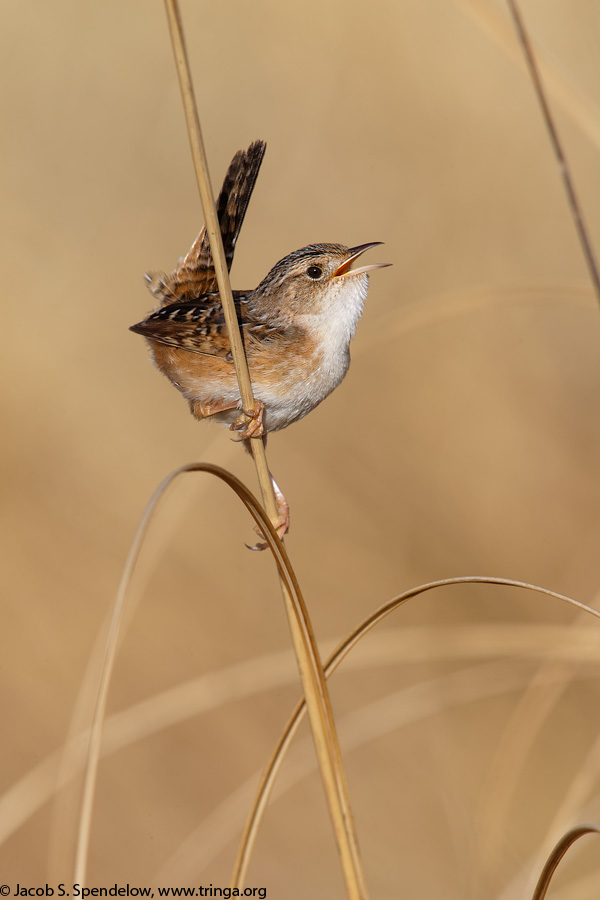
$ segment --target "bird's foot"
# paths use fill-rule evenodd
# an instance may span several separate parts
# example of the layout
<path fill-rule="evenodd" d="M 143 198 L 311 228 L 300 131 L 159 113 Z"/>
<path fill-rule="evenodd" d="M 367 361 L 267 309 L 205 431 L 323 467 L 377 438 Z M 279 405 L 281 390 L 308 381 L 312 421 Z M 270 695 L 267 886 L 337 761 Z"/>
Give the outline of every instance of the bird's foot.
<path fill-rule="evenodd" d="M 275 530 L 279 538 L 283 539 L 284 535 L 288 532 L 290 524 L 290 508 L 285 496 L 280 489 L 272 475 L 270 475 L 271 480 L 277 504 L 278 516 L 272 523 Z M 264 535 L 256 528 L 254 529 L 263 540 L 252 546 L 246 545 L 250 550 L 261 551 L 267 549 L 268 545 L 264 540 Z"/>
<path fill-rule="evenodd" d="M 264 433 L 264 426 L 263 419 L 265 407 L 263 402 L 255 399 L 254 409 L 250 412 L 243 410 L 241 415 L 230 425 L 230 430 L 241 432 L 238 441 L 244 441 L 254 437 L 261 437 Z"/>

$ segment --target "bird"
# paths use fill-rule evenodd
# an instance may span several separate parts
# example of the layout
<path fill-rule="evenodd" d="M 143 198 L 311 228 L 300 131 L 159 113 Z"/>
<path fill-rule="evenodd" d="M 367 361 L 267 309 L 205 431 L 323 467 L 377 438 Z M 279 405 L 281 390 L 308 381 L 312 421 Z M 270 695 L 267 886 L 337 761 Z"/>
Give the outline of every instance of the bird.
<path fill-rule="evenodd" d="M 350 365 L 350 344 L 366 301 L 370 271 L 390 265 L 386 263 L 354 267 L 354 263 L 368 250 L 382 243 L 377 241 L 349 247 L 336 243 L 314 243 L 292 252 L 277 262 L 254 290 L 232 291 L 252 384 L 255 406 L 251 412 L 243 410 L 208 237 L 204 226 L 185 257 L 181 258 L 172 274 L 147 273 L 145 278 L 159 305 L 149 316 L 129 329 L 146 338 L 154 364 L 183 395 L 196 419 L 212 419 L 239 433 L 241 442 L 251 451 L 251 437 L 265 437 L 305 417 L 341 383 Z M 255 141 L 245 150 L 237 151 L 228 169 L 216 204 L 228 270 L 231 266 L 238 237 L 266 149 L 265 141 Z M 289 505 L 272 478 L 279 510 L 277 530 L 281 538 L 289 529 Z"/>

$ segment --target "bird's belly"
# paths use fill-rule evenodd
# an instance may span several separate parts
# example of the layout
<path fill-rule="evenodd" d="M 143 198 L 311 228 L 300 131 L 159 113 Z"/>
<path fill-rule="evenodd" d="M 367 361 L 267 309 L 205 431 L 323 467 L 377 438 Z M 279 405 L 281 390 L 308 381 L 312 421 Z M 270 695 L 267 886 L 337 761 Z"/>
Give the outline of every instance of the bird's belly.
<path fill-rule="evenodd" d="M 148 341 L 151 346 L 153 361 L 157 367 L 183 395 L 188 401 L 208 406 L 215 403 L 224 404 L 228 402 L 235 404 L 239 398 L 239 391 L 234 369 L 231 363 L 223 359 L 196 353 L 180 348 L 175 348 L 152 341 Z M 233 420 L 240 413 L 234 413 Z"/>
<path fill-rule="evenodd" d="M 349 354 L 332 358 L 315 352 L 304 355 L 301 366 L 282 365 L 282 356 L 251 361 L 250 372 L 255 397 L 265 404 L 264 424 L 266 432 L 280 430 L 305 416 L 328 396 L 343 379 L 349 364 Z M 239 417 L 241 406 L 240 394 L 234 369 L 230 362 L 149 341 L 155 363 L 189 402 L 193 413 L 199 418 L 209 415 L 212 419 L 224 425 L 230 425 Z M 208 409 L 221 406 L 221 410 L 210 413 Z M 222 409 L 230 404 L 233 408 Z M 201 413 L 200 407 L 207 411 Z"/>
<path fill-rule="evenodd" d="M 337 365 L 326 364 L 319 362 L 308 369 L 304 367 L 301 372 L 288 369 L 269 383 L 255 384 L 255 396 L 265 404 L 265 422 L 267 431 L 277 431 L 305 416 L 324 400 L 341 382 L 348 368 L 349 360 L 340 361 Z"/>

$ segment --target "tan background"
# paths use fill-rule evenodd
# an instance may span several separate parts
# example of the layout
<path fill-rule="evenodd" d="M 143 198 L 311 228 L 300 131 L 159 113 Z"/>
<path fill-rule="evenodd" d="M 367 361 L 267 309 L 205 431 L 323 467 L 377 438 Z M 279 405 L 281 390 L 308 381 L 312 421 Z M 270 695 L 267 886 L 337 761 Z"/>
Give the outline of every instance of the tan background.
<path fill-rule="evenodd" d="M 419 582 L 465 574 L 490 574 L 531 581 L 598 604 L 600 517 L 600 321 L 557 169 L 506 10 L 501 0 L 204 3 L 182 5 L 215 187 L 235 150 L 263 137 L 269 148 L 232 270 L 235 287 L 253 287 L 280 256 L 311 241 L 386 242 L 370 257 L 395 264 L 372 277 L 370 297 L 353 346 L 353 366 L 341 389 L 306 420 L 269 441 L 269 463 L 292 503 L 293 527 L 287 543 L 322 643 L 337 640 L 381 602 Z M 194 422 L 181 398 L 149 364 L 143 341 L 126 330 L 153 306 L 141 277 L 146 269 L 170 269 L 202 224 L 162 5 L 155 3 L 12 2 L 4 3 L 1 53 L 6 73 L 2 100 L 3 414 L 2 784 L 4 791 L 0 880 L 12 886 L 69 883 L 74 828 L 66 795 L 52 808 L 47 799 L 56 772 L 48 757 L 63 745 L 91 650 L 111 605 L 134 530 L 151 491 L 170 470 L 195 458 L 221 463 L 255 486 L 251 464 L 222 430 Z M 368 881 L 374 898 L 521 897 L 519 877 L 539 866 L 534 858 L 574 822 L 600 819 L 594 750 L 599 718 L 594 661 L 564 630 L 576 614 L 556 601 L 508 589 L 471 586 L 429 593 L 395 615 L 333 685 Z M 234 794 L 263 764 L 298 693 L 275 576 L 269 558 L 243 549 L 252 534 L 249 519 L 222 485 L 194 475 L 175 487 L 154 525 L 135 586 L 140 603 L 122 645 L 109 704 L 111 714 L 214 672 L 206 690 L 214 708 L 163 728 L 151 711 L 152 733 L 111 754 L 101 766 L 88 880 L 91 885 L 226 884 L 248 800 Z M 600 17 L 596 5 L 580 0 L 522 0 L 593 239 L 600 242 Z M 342 897 L 343 891 L 318 778 L 303 774 L 269 809 L 248 881 L 273 897 Z M 500 780 L 493 759 L 525 687 L 542 659 L 560 660 L 548 675 L 560 688 L 537 687 L 526 727 L 547 702 L 540 726 Z M 560 874 L 555 895 L 581 899 L 598 895 L 599 845 L 589 838 Z M 594 642 L 598 623 L 578 618 L 579 634 Z M 296 752 L 295 766 L 311 765 L 310 746 Z"/>

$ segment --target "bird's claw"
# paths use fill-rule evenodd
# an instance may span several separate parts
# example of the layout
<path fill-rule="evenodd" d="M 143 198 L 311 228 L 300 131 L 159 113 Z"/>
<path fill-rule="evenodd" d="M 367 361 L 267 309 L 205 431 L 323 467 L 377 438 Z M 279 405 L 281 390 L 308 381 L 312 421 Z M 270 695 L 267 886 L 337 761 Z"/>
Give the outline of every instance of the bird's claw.
<path fill-rule="evenodd" d="M 282 539 L 289 529 L 289 513 L 287 517 L 279 516 L 276 520 L 272 522 L 274 528 L 279 538 Z M 244 544 L 248 549 L 254 551 L 262 551 L 268 548 L 269 544 L 265 541 L 260 541 L 253 545 Z M 264 536 L 258 528 L 255 528 L 256 533 L 262 538 L 264 538 Z"/>
<path fill-rule="evenodd" d="M 289 505 L 283 493 L 280 489 L 272 475 L 270 475 L 277 505 L 278 517 L 272 523 L 278 537 L 282 540 L 285 534 L 288 532 L 290 524 L 290 512 Z M 258 528 L 254 529 L 263 540 L 252 546 L 245 544 L 247 548 L 254 551 L 261 551 L 267 549 L 269 545 L 264 540 L 264 535 L 260 532 Z"/>
<path fill-rule="evenodd" d="M 262 437 L 264 433 L 264 424 L 263 419 L 265 407 L 261 400 L 255 400 L 255 404 L 254 409 L 250 412 L 243 410 L 241 415 L 230 425 L 230 430 L 241 432 L 238 441 L 243 441 L 255 437 Z"/>

